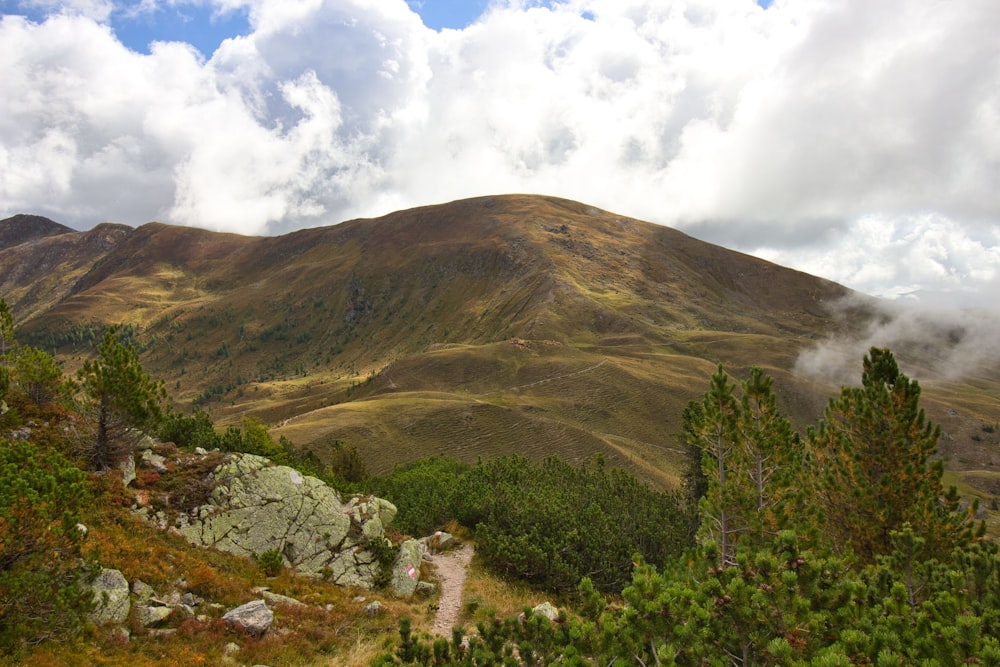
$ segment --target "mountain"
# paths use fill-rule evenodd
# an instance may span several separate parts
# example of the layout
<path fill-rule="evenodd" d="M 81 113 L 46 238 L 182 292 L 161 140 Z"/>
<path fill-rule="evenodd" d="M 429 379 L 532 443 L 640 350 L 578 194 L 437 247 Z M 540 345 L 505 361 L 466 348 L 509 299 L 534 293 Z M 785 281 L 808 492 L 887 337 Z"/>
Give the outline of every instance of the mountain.
<path fill-rule="evenodd" d="M 71 371 L 81 363 L 108 324 L 129 324 L 147 372 L 163 379 L 179 407 L 201 404 L 222 424 L 254 415 L 273 427 L 272 433 L 319 452 L 334 438 L 357 446 L 372 472 L 385 472 L 394 464 L 438 453 L 469 460 L 517 451 L 535 457 L 554 454 L 576 462 L 598 453 L 661 485 L 675 481 L 683 456 L 675 441 L 684 405 L 704 392 L 719 362 L 736 378 L 757 364 L 774 376 L 782 407 L 800 427 L 816 421 L 836 385 L 794 373 L 799 355 L 830 335 L 860 331 L 870 312 L 830 308 L 853 293 L 840 285 L 694 239 L 675 230 L 553 197 L 510 195 L 465 200 L 272 237 L 249 237 L 153 223 L 134 228 L 104 224 L 86 232 L 63 232 L 50 236 L 19 231 L 19 217 L 0 222 L 0 238 L 23 236 L 31 240 L 0 249 L 0 291 L 18 319 L 20 339 L 50 350 Z M 973 383 L 954 383 L 927 390 L 929 417 L 944 425 L 956 466 L 996 473 L 994 433 L 979 428 L 995 420 L 1000 385 L 995 374 Z"/>
<path fill-rule="evenodd" d="M 72 229 L 41 216 L 22 214 L 0 221 L 0 249 L 5 249 L 39 239 L 74 232 Z"/>

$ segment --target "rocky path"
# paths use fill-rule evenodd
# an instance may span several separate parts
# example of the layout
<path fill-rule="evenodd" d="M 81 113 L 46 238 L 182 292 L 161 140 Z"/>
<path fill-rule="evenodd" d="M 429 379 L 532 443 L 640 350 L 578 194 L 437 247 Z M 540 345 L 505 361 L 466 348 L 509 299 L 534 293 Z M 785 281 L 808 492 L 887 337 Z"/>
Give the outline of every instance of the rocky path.
<path fill-rule="evenodd" d="M 435 565 L 439 577 L 441 594 L 438 604 L 438 608 L 432 629 L 432 633 L 441 636 L 450 638 L 452 629 L 457 624 L 462 606 L 463 591 L 467 573 L 475 549 L 471 543 L 466 543 L 456 549 L 440 554 L 434 555 L 431 562 Z"/>

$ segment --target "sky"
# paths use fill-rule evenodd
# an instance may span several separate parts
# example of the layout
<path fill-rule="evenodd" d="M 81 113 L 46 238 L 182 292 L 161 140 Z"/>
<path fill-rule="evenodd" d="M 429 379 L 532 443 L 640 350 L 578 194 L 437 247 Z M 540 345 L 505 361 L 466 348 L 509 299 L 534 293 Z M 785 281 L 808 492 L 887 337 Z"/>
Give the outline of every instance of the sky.
<path fill-rule="evenodd" d="M 82 230 L 106 220 L 137 226 L 152 220 L 246 234 L 275 234 L 473 196 L 513 192 L 554 194 L 652 222 L 903 303 L 993 308 L 1000 293 L 1000 3 L 995 0 L 761 0 L 91 0 L 0 0 L 0 217 L 33 212 Z"/>

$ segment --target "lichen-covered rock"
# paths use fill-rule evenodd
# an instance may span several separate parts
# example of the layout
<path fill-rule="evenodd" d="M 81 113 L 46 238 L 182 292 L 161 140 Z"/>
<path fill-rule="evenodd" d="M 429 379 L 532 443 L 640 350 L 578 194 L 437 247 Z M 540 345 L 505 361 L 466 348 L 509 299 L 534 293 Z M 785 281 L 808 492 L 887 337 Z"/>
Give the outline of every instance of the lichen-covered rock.
<path fill-rule="evenodd" d="M 419 572 L 425 547 L 417 540 L 411 539 L 402 543 L 393 568 L 391 583 L 392 591 L 395 595 L 402 597 L 409 597 L 414 593 L 419 579 Z"/>
<path fill-rule="evenodd" d="M 89 621 L 99 626 L 106 625 L 121 625 L 127 622 L 130 610 L 129 583 L 121 572 L 117 570 L 104 568 L 90 586 L 94 594 L 95 607 L 88 617 Z"/>
<path fill-rule="evenodd" d="M 123 486 L 128 486 L 136 480 L 136 465 L 134 456 L 130 454 L 124 458 L 118 467 L 122 475 Z"/>
<path fill-rule="evenodd" d="M 166 620 L 172 614 L 172 609 L 168 607 L 142 604 L 137 604 L 135 608 L 137 622 L 144 627 L 152 627 Z"/>
<path fill-rule="evenodd" d="M 146 604 L 151 600 L 156 593 L 152 587 L 141 580 L 137 579 L 132 582 L 132 592 L 139 604 Z"/>
<path fill-rule="evenodd" d="M 273 613 L 263 600 L 254 600 L 231 610 L 222 617 L 223 622 L 236 629 L 241 630 L 252 636 L 261 636 L 265 634 L 273 621 Z"/>
<path fill-rule="evenodd" d="M 272 465 L 268 458 L 236 453 L 214 470 L 215 487 L 207 504 L 200 506 L 178 524 L 179 532 L 191 542 L 247 557 L 278 549 L 284 562 L 301 573 L 325 576 L 342 585 L 373 587 L 378 569 L 377 559 L 364 547 L 369 541 L 384 539 L 384 526 L 395 516 L 396 508 L 388 501 L 371 497 L 350 498 L 345 504 L 337 492 L 318 479 L 304 475 L 289 467 Z"/>

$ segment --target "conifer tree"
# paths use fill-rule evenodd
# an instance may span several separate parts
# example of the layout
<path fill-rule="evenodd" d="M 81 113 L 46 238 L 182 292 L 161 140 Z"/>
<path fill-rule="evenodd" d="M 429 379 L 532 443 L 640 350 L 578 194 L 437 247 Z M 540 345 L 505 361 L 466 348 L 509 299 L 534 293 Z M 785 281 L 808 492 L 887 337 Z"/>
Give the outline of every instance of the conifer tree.
<path fill-rule="evenodd" d="M 5 300 L 0 297 L 0 406 L 1 404 L 10 384 L 11 376 L 10 368 L 11 364 L 11 351 L 15 346 L 13 317 Z"/>
<path fill-rule="evenodd" d="M 134 347 L 122 343 L 115 328 L 110 327 L 98 348 L 99 358 L 86 361 L 76 376 L 95 419 L 95 433 L 91 441 L 84 446 L 84 454 L 94 469 L 106 469 L 115 465 L 132 449 L 142 434 L 141 429 L 154 429 L 162 419 L 162 403 L 167 397 L 162 381 L 155 381 L 143 371 Z"/>
<path fill-rule="evenodd" d="M 778 411 L 773 390 L 773 379 L 756 367 L 751 369 L 748 379 L 741 384 L 741 396 L 738 401 L 734 395 L 735 388 L 720 365 L 702 402 L 688 407 L 684 414 L 684 432 L 688 445 L 699 449 L 702 457 L 702 471 L 707 484 L 700 504 L 701 518 L 699 537 L 702 544 L 714 543 L 719 548 L 719 566 L 734 564 L 737 543 L 759 547 L 770 542 L 779 531 L 802 523 L 807 517 L 802 470 L 803 446 L 786 418 Z"/>
<path fill-rule="evenodd" d="M 735 550 L 738 536 L 748 528 L 735 483 L 739 473 L 739 452 L 737 448 L 737 422 L 739 405 L 734 396 L 734 386 L 720 364 L 717 371 L 711 378 L 710 387 L 703 400 L 699 410 L 690 409 L 684 414 L 689 421 L 684 428 L 691 444 L 700 448 L 702 453 L 702 465 L 707 483 L 706 491 L 699 504 L 701 523 L 698 533 L 698 541 L 705 545 L 715 545 L 718 549 L 718 564 L 723 567 L 735 564 Z"/>
<path fill-rule="evenodd" d="M 807 486 L 803 470 L 804 447 L 797 433 L 793 431 L 790 422 L 778 410 L 773 389 L 773 378 L 767 375 L 758 367 L 753 367 L 742 385 L 740 408 L 737 418 L 738 436 L 744 459 L 746 481 L 749 495 L 748 520 L 751 530 L 748 536 L 758 548 L 770 543 L 780 530 L 791 528 L 802 528 L 807 519 L 811 518 L 806 497 Z"/>
<path fill-rule="evenodd" d="M 4 299 L 0 297 L 0 361 L 6 358 L 7 354 L 16 346 L 16 341 L 14 335 L 14 321 L 8 305 Z"/>
<path fill-rule="evenodd" d="M 15 372 L 16 383 L 25 396 L 36 405 L 42 405 L 54 402 L 64 394 L 64 386 L 62 371 L 51 356 L 47 353 L 40 349 L 28 346 L 20 347 L 16 355 Z"/>
<path fill-rule="evenodd" d="M 815 461 L 821 502 L 826 515 L 827 531 L 835 546 L 842 549 L 848 547 L 864 562 L 871 563 L 878 556 L 892 552 L 892 534 L 908 523 L 924 543 L 924 556 L 942 556 L 972 536 L 971 507 L 968 512 L 959 512 L 959 499 L 954 488 L 946 490 L 942 483 L 943 463 L 932 460 L 941 429 L 926 420 L 924 412 L 919 406 L 920 385 L 900 372 L 896 361 L 889 350 L 873 347 L 863 361 L 862 387 L 844 387 L 839 397 L 831 400 L 818 427 L 809 431 L 808 439 Z"/>

